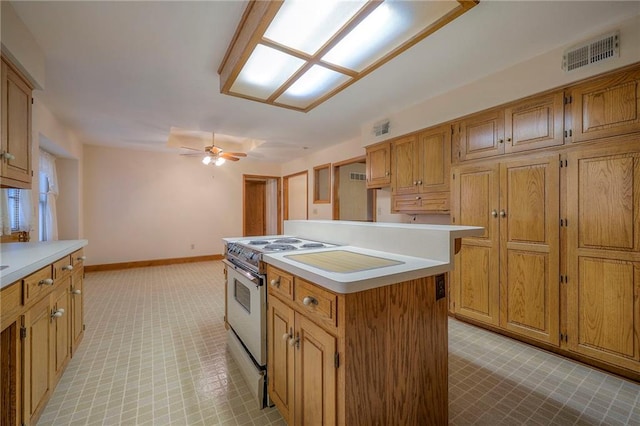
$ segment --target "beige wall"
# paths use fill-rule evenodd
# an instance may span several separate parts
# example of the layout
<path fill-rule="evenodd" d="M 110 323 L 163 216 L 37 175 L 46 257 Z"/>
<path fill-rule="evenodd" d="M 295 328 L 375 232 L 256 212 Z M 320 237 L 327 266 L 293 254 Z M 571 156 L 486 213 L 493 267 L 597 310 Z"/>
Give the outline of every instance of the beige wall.
<path fill-rule="evenodd" d="M 288 178 L 288 220 L 307 220 L 307 197 L 309 192 L 308 189 L 308 173 L 305 173 Z"/>
<path fill-rule="evenodd" d="M 218 254 L 223 254 L 222 237 L 242 236 L 242 173 L 280 175 L 280 164 L 256 163 L 245 159 L 236 163 L 227 163 L 220 167 L 203 165 L 198 157 L 185 157 L 177 154 L 110 148 L 86 145 L 84 152 L 84 201 L 85 235 L 89 242 L 86 251 L 89 265 Z"/>

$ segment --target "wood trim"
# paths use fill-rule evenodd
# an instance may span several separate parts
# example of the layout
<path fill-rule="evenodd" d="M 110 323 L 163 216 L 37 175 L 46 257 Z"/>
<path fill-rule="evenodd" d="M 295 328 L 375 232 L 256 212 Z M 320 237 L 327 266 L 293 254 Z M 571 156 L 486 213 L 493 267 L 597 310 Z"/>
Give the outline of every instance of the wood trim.
<path fill-rule="evenodd" d="M 283 210 L 284 208 L 283 217 L 283 221 L 288 220 L 289 200 L 289 179 L 303 174 L 307 176 L 306 193 L 306 219 L 308 219 L 309 197 L 309 187 L 308 170 L 304 170 L 299 172 L 284 176 L 283 178 Z"/>
<path fill-rule="evenodd" d="M 332 193 L 331 188 L 331 177 L 332 163 L 326 163 L 313 168 L 314 173 L 313 174 L 314 187 L 313 192 L 313 204 L 331 204 L 331 197 Z M 319 189 L 320 183 L 318 177 L 318 172 L 324 169 L 328 169 L 328 189 L 328 199 L 319 199 Z"/>
<path fill-rule="evenodd" d="M 25 231 L 20 231 L 16 232 L 12 232 L 12 233 L 8 235 L 4 235 L 0 236 L 0 243 L 4 243 L 25 242 L 29 242 L 30 240 L 30 236 L 29 232 Z"/>
<path fill-rule="evenodd" d="M 225 256 L 221 254 L 216 254 L 212 255 L 207 255 L 190 257 L 149 260 L 117 263 L 93 265 L 84 265 L 85 272 L 93 272 L 117 270 L 154 266 L 162 266 L 167 265 L 189 263 L 209 261 L 222 260 Z"/>

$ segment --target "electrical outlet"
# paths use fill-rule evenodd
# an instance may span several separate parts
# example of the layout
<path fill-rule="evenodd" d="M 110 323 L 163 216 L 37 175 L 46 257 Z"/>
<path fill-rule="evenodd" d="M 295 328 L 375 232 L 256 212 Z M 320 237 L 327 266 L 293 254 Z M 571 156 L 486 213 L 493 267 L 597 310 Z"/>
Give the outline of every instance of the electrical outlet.
<path fill-rule="evenodd" d="M 441 299 L 446 297 L 445 280 L 445 278 L 444 274 L 440 274 L 435 277 L 436 299 L 437 300 Z"/>

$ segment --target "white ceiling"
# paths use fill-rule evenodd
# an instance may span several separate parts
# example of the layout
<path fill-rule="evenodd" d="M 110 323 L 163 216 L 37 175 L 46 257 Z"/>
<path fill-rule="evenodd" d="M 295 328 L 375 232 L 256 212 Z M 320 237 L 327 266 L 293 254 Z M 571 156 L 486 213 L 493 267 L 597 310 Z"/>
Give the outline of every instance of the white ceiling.
<path fill-rule="evenodd" d="M 164 149 L 171 126 L 213 132 L 267 141 L 249 154 L 255 159 L 286 160 L 309 154 L 303 147 L 313 150 L 358 137 L 363 124 L 558 47 L 582 40 L 596 29 L 639 14 L 640 1 L 484 1 L 460 18 L 308 113 L 297 112 L 220 94 L 217 70 L 246 5 L 245 1 L 114 2 L 80 1 L 15 1 L 11 4 L 46 54 L 46 88 L 38 96 L 61 121 L 70 126 L 85 143 L 146 149 Z"/>

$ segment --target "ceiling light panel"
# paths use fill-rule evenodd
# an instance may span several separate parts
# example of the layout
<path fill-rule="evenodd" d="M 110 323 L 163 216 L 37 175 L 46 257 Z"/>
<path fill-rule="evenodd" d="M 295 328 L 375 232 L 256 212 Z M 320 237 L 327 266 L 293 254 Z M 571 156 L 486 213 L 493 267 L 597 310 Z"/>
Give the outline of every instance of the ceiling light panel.
<path fill-rule="evenodd" d="M 350 77 L 319 65 L 314 65 L 305 73 L 280 96 L 276 99 L 276 103 L 294 106 L 300 108 L 306 108 L 317 99 L 333 90 L 348 81 Z"/>
<path fill-rule="evenodd" d="M 305 61 L 272 48 L 258 44 L 238 76 L 231 88 L 232 92 L 248 95 L 252 97 L 265 100 L 278 88 L 285 82 L 299 69 L 305 64 Z"/>
<path fill-rule="evenodd" d="M 477 5 L 477 0 L 404 1 L 388 0 L 250 0 L 232 41 L 219 68 L 221 93 L 228 94 L 296 110 L 307 112 L 366 75 Z"/>
<path fill-rule="evenodd" d="M 264 34 L 265 38 L 293 49 L 312 55 L 316 52 L 326 43 L 359 11 L 366 2 L 361 0 L 355 1 L 325 0 L 321 1 L 299 0 L 287 0 L 282 6 Z"/>
<path fill-rule="evenodd" d="M 386 1 L 378 7 L 370 14 L 321 59 L 321 60 L 357 71 L 361 71 L 379 60 L 391 51 L 400 46 L 458 6 L 458 2 L 454 0 L 447 1 Z"/>

